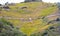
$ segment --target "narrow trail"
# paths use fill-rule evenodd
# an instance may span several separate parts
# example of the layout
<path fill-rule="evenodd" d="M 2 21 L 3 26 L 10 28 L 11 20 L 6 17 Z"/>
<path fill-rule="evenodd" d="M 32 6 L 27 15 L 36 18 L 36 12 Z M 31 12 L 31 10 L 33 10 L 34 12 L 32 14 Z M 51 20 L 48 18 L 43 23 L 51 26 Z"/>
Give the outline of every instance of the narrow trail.
<path fill-rule="evenodd" d="M 60 14 L 54 14 L 52 15 L 46 16 L 46 18 L 52 17 L 55 16 L 60 16 Z"/>
<path fill-rule="evenodd" d="M 39 19 L 41 19 L 41 17 L 31 18 L 32 17 L 28 18 L 22 18 L 14 17 L 4 16 L 0 16 L 0 18 L 4 18 L 8 20 L 16 20 L 25 21 L 29 21 L 27 22 Z M 48 18 L 56 16 L 60 16 L 60 10 L 59 13 L 49 15 L 44 17 L 44 18 Z M 57 12 L 58 12 L 58 11 L 57 10 Z"/>
<path fill-rule="evenodd" d="M 46 18 L 47 18 L 51 17 L 56 16 L 60 17 L 60 10 L 58 8 L 55 14 L 48 15 Z"/>

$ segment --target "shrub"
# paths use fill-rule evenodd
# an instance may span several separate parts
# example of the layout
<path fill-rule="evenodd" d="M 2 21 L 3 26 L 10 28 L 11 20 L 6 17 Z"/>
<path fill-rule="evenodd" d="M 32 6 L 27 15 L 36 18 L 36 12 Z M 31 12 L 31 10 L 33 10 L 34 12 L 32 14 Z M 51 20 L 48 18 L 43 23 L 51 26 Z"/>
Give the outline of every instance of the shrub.
<path fill-rule="evenodd" d="M 17 29 L 16 30 L 16 26 L 15 28 L 10 22 L 8 22 L 4 19 L 0 19 L 0 36 L 25 36 L 25 34 L 24 34 Z M 13 29 L 13 27 L 14 27 L 14 28 Z"/>

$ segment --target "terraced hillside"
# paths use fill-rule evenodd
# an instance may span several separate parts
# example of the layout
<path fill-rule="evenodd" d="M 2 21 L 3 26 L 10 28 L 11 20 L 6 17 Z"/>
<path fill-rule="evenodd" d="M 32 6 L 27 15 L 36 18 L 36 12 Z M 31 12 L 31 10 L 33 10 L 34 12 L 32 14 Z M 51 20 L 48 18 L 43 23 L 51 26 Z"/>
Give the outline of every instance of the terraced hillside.
<path fill-rule="evenodd" d="M 54 16 L 50 17 L 50 15 L 52 15 L 56 13 L 57 13 L 58 9 L 56 4 L 49 3 L 37 2 L 30 2 L 28 3 L 19 3 L 12 5 L 6 5 L 2 6 L 1 10 L 0 11 L 0 18 L 2 18 L 11 23 L 12 23 L 12 25 L 18 29 L 18 30 L 24 34 L 26 35 L 17 35 L 20 36 L 60 36 L 59 32 L 58 32 L 60 28 L 57 27 L 60 27 L 59 23 L 60 25 L 60 21 L 59 16 Z M 13 36 L 12 34 L 11 36 Z M 14 36 L 16 36 L 15 34 Z M 6 6 L 7 6 L 7 7 L 6 8 Z M 52 21 L 52 19 L 53 19 L 53 20 Z M 9 35 L 8 34 L 8 36 L 9 36 Z"/>

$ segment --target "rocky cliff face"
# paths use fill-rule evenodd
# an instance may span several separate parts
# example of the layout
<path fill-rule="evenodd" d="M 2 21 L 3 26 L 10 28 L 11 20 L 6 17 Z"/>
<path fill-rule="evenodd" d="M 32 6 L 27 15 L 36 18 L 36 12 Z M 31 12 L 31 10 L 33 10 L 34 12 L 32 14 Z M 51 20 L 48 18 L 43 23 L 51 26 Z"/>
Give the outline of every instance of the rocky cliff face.
<path fill-rule="evenodd" d="M 42 0 L 25 0 L 25 2 L 42 2 Z"/>

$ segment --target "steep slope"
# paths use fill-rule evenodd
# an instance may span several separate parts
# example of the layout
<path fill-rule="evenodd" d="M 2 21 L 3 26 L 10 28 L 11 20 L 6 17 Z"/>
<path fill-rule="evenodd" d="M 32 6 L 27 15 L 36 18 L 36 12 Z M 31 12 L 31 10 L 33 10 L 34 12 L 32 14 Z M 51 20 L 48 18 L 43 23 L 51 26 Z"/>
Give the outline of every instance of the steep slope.
<path fill-rule="evenodd" d="M 43 35 L 44 31 L 48 31 L 49 34 L 50 35 L 49 31 L 48 31 L 48 28 L 50 28 L 52 26 L 58 25 L 58 23 L 57 22 L 55 22 L 56 20 L 54 19 L 54 21 L 53 20 L 50 20 L 52 18 L 48 19 L 48 18 L 44 18 L 47 17 L 49 15 L 56 13 L 58 9 L 57 6 L 55 4 L 51 4 L 51 3 L 43 3 L 43 2 L 29 2 L 29 3 L 22 3 L 20 4 L 19 3 L 14 5 L 8 5 L 9 6 L 9 9 L 6 9 L 6 8 L 4 9 L 4 8 L 2 8 L 2 11 L 0 11 L 0 16 L 1 16 L 1 18 L 3 18 L 12 23 L 14 26 L 17 27 L 20 31 L 27 35 L 27 36 L 30 36 L 31 35 L 32 36 L 33 33 L 35 35 L 34 33 L 37 33 L 40 32 L 40 33 L 39 33 L 40 35 L 39 36 L 45 36 Z M 50 22 L 50 21 L 53 21 L 53 23 Z M 56 24 L 53 24 L 56 23 Z M 43 32 L 41 33 L 41 32 Z M 54 17 L 55 18 L 55 17 Z M 60 21 L 59 21 L 60 22 Z M 50 23 L 49 22 L 50 22 Z M 60 24 L 60 23 L 59 23 Z M 51 33 L 52 33 L 52 32 Z M 53 34 L 54 35 L 54 34 Z M 37 36 L 37 35 L 36 35 Z"/>

